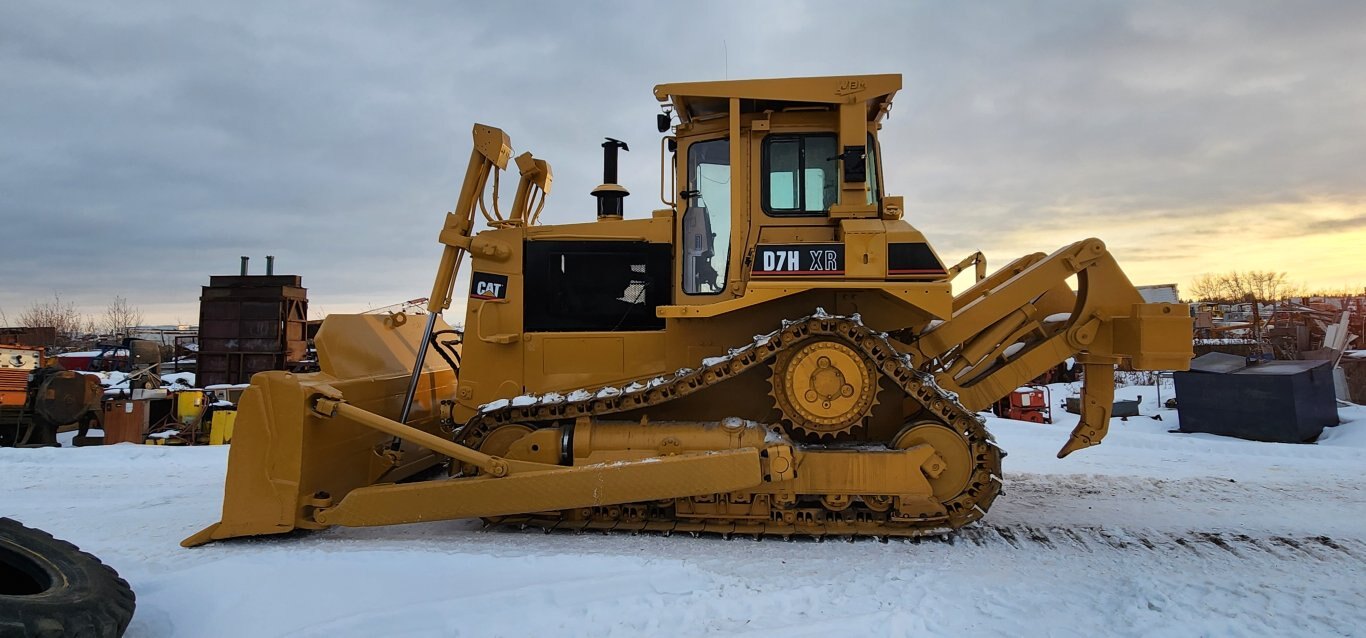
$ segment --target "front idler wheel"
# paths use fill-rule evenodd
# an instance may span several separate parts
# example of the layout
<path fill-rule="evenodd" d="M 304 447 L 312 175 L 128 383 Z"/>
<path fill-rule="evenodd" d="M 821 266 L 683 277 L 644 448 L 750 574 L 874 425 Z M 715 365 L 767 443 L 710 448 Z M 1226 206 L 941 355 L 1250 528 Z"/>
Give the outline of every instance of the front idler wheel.
<path fill-rule="evenodd" d="M 957 496 L 967 488 L 972 477 L 974 465 L 970 446 L 965 437 L 943 423 L 930 420 L 921 420 L 906 425 L 893 440 L 892 448 L 906 449 L 919 445 L 928 445 L 935 450 L 936 456 L 927 462 L 928 467 L 921 466 L 931 487 L 935 499 L 942 502 L 947 501 Z"/>

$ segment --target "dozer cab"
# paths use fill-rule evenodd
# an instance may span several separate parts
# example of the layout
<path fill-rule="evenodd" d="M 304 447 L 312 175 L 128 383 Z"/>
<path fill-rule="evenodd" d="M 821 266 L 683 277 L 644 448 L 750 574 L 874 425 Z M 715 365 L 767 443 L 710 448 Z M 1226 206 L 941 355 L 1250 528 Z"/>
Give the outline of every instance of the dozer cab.
<path fill-rule="evenodd" d="M 1076 356 L 1085 371 L 1081 419 L 1058 456 L 1100 443 L 1108 429 L 1117 363 L 1141 370 L 1185 370 L 1192 354 L 1190 313 L 1181 305 L 1144 302 L 1099 239 L 1019 258 L 988 275 L 980 253 L 949 266 L 906 218 L 902 197 L 885 194 L 879 132 L 902 82 L 899 74 L 670 84 L 654 87 L 665 113 L 660 116 L 661 207 L 648 215 L 624 215 L 628 192 L 615 178 L 624 143 L 607 139 L 595 220 L 558 226 L 538 223 L 553 181 L 550 165 L 526 152 L 515 157 L 507 134 L 478 124 L 459 200 L 438 234 L 444 248 L 426 316 L 330 315 L 316 337 L 320 373 L 258 373 L 242 397 L 228 469 L 222 521 L 185 540 L 187 547 L 223 538 L 313 529 L 469 518 L 553 528 L 770 535 L 912 536 L 957 528 L 981 518 L 999 492 L 1002 455 L 977 412 L 1066 358 Z M 462 331 L 442 321 L 460 274 L 470 280 Z M 509 209 L 499 208 L 499 175 L 512 163 L 520 177 Z M 976 279 L 955 297 L 950 281 L 971 266 Z"/>

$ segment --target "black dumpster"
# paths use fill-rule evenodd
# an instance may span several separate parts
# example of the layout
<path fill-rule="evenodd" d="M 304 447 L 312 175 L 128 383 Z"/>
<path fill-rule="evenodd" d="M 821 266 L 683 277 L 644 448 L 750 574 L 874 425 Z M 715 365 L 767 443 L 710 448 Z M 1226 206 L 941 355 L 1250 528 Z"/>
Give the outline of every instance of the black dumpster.
<path fill-rule="evenodd" d="M 1338 424 L 1331 365 L 1329 361 L 1270 361 L 1249 364 L 1243 357 L 1221 353 L 1209 353 L 1192 360 L 1190 371 L 1174 373 L 1178 412 L 1181 432 L 1201 432 L 1268 442 L 1312 442 L 1320 435 L 1324 427 Z"/>

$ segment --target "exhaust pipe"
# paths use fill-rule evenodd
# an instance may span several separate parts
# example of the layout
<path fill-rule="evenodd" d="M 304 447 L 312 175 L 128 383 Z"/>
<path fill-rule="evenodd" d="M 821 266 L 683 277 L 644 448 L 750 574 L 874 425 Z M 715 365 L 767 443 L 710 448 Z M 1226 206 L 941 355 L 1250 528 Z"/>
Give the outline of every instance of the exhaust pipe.
<path fill-rule="evenodd" d="M 599 221 L 608 220 L 619 220 L 623 218 L 623 199 L 629 195 L 629 191 L 617 183 L 618 177 L 618 150 L 630 151 L 626 143 L 612 138 L 607 138 L 602 145 L 604 153 L 604 183 L 594 189 L 591 193 L 597 200 L 597 216 Z"/>
<path fill-rule="evenodd" d="M 240 275 L 243 276 L 248 276 L 248 270 L 249 256 L 241 256 Z"/>
<path fill-rule="evenodd" d="M 274 274 L 274 261 L 275 257 L 272 255 L 266 255 L 266 275 L 270 276 Z"/>

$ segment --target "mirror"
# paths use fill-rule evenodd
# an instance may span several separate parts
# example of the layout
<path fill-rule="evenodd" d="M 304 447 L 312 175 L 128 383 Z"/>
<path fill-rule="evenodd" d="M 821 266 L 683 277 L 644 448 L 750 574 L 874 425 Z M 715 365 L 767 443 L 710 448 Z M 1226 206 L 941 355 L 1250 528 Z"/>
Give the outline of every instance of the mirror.
<path fill-rule="evenodd" d="M 866 148 L 862 146 L 845 146 L 840 158 L 843 162 L 843 178 L 845 182 L 866 182 L 867 165 L 866 160 Z"/>

